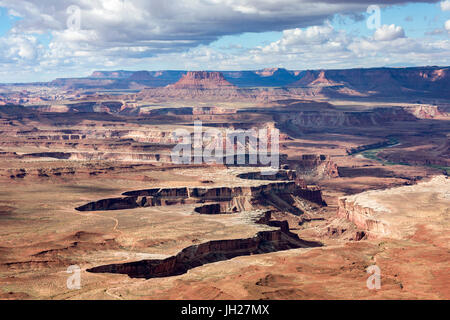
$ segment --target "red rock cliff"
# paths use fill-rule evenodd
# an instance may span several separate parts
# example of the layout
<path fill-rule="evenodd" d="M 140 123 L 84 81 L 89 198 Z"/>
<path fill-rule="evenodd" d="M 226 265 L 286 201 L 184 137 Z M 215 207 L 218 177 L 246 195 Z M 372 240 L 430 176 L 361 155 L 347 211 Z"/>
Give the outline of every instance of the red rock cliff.
<path fill-rule="evenodd" d="M 181 79 L 177 82 L 173 84 L 167 86 L 167 88 L 180 89 L 214 89 L 235 88 L 232 84 L 225 79 L 222 73 L 218 72 L 196 71 L 191 71 L 183 75 Z"/>

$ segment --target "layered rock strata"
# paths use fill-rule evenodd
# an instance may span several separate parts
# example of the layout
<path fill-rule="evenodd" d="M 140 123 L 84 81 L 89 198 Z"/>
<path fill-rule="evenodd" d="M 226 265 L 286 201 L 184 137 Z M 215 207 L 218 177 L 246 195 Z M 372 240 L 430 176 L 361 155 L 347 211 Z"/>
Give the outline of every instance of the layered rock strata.
<path fill-rule="evenodd" d="M 244 206 L 253 199 L 259 198 L 266 199 L 270 196 L 277 195 L 281 196 L 290 195 L 299 196 L 307 200 L 318 203 L 325 204 L 321 198 L 321 193 L 319 189 L 302 189 L 293 181 L 264 184 L 259 186 L 240 187 L 227 187 L 207 188 L 197 187 L 161 188 L 147 189 L 124 192 L 122 197 L 103 199 L 85 204 L 76 208 L 76 210 L 81 211 L 116 210 L 142 207 L 157 206 L 209 202 L 228 202 L 227 206 L 235 213 L 240 206 Z"/>
<path fill-rule="evenodd" d="M 166 277 L 184 274 L 189 270 L 202 265 L 219 261 L 228 260 L 240 256 L 267 253 L 298 248 L 308 248 L 321 246 L 319 242 L 306 241 L 301 239 L 296 235 L 290 232 L 286 221 L 267 221 L 267 224 L 279 228 L 278 230 L 262 231 L 258 232 L 254 237 L 241 239 L 221 240 L 210 241 L 197 245 L 193 245 L 186 248 L 175 255 L 164 259 L 146 260 L 124 263 L 105 265 L 87 269 L 88 272 L 97 273 L 113 273 L 126 274 L 132 278 L 143 278 L 147 279 L 161 277 Z M 265 216 L 267 219 L 267 212 Z"/>

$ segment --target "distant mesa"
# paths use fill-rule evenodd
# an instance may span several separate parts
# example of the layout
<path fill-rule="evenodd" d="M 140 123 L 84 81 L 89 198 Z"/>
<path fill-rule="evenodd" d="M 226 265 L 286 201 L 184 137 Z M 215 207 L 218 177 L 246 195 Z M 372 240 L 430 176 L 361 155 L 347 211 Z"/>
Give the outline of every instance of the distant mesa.
<path fill-rule="evenodd" d="M 299 80 L 295 82 L 290 85 L 292 87 L 321 87 L 338 86 L 342 86 L 343 84 L 332 80 L 327 78 L 326 73 L 323 69 L 318 71 L 306 71 L 302 78 Z"/>
<path fill-rule="evenodd" d="M 351 69 L 321 70 L 308 70 L 300 73 L 301 78 L 287 86 L 291 88 L 314 88 L 320 90 L 323 95 L 330 96 L 368 96 L 389 97 L 412 96 L 449 97 L 450 75 L 449 67 L 415 67 L 411 68 L 370 68 L 366 69 L 360 68 Z"/>
<path fill-rule="evenodd" d="M 143 88 L 158 88 L 165 87 L 175 89 L 208 89 L 270 87 L 303 88 L 310 88 L 317 90 L 326 95 L 361 96 L 393 96 L 417 94 L 421 96 L 426 95 L 438 97 L 448 97 L 448 88 L 450 84 L 450 67 L 425 66 L 425 67 L 393 68 L 362 68 L 323 70 L 287 70 L 283 68 L 269 68 L 253 71 L 184 71 L 180 70 L 140 71 L 128 71 L 124 70 L 110 71 L 95 71 L 87 78 L 68 78 L 53 80 L 50 85 L 79 89 L 81 88 L 128 89 L 138 84 Z"/>
<path fill-rule="evenodd" d="M 264 68 L 266 69 L 259 70 L 255 72 L 257 74 L 264 77 L 271 76 L 276 72 L 280 70 L 279 68 Z"/>
<path fill-rule="evenodd" d="M 117 70 L 119 71 L 95 71 L 91 74 L 90 78 L 107 79 L 124 79 L 129 77 L 135 72 L 131 71 Z"/>
<path fill-rule="evenodd" d="M 222 72 L 225 78 L 235 85 L 241 87 L 282 87 L 294 82 L 300 78 L 298 72 L 292 71 L 287 70 L 283 68 L 265 68 L 265 69 L 253 71 L 224 71 Z"/>
<path fill-rule="evenodd" d="M 283 68 L 266 68 L 261 70 L 255 71 L 256 74 L 262 77 L 283 77 L 283 76 L 291 79 L 294 77 L 292 73 L 287 70 Z"/>
<path fill-rule="evenodd" d="M 180 80 L 173 84 L 167 86 L 167 88 L 178 89 L 230 89 L 237 88 L 232 84 L 226 80 L 221 72 L 195 71 L 190 71 L 183 75 Z"/>
<path fill-rule="evenodd" d="M 128 80 L 132 81 L 147 80 L 153 80 L 154 78 L 154 76 L 148 71 L 138 71 L 129 76 Z"/>
<path fill-rule="evenodd" d="M 40 85 L 45 85 L 73 90 L 128 90 L 136 92 L 142 92 L 140 98 L 151 98 L 159 101 L 168 97 L 180 98 L 187 94 L 196 98 L 214 100 L 213 95 L 222 94 L 221 98 L 229 100 L 243 99 L 250 100 L 267 101 L 292 95 L 297 97 L 308 98 L 326 97 L 331 98 L 360 97 L 370 97 L 445 98 L 450 98 L 450 67 L 424 66 L 425 67 L 389 68 L 355 68 L 351 69 L 287 70 L 283 68 L 269 68 L 258 70 L 224 71 L 185 71 L 181 70 L 137 71 L 118 70 L 114 71 L 94 71 L 90 76 L 82 78 L 60 78 Z M 0 100 L 0 104 L 11 103 L 21 104 L 24 97 L 17 97 L 13 100 Z M 32 101 L 28 98 L 27 103 L 46 104 L 42 99 Z M 177 89 L 181 89 L 177 94 Z"/>

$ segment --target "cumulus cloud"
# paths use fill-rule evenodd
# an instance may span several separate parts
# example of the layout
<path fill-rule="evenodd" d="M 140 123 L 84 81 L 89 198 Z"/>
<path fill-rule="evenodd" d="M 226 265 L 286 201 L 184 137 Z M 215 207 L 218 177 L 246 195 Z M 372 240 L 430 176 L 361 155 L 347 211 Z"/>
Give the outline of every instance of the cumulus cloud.
<path fill-rule="evenodd" d="M 331 36 L 334 31 L 332 27 L 328 25 L 324 26 L 314 26 L 303 29 L 298 28 L 285 30 L 283 32 L 283 36 L 280 40 L 273 42 L 266 46 L 260 49 L 264 52 L 272 53 L 279 52 L 284 52 L 303 45 L 318 44 L 325 44 Z"/>
<path fill-rule="evenodd" d="M 67 22 L 70 16 L 67 9 L 73 5 L 80 9 L 80 25 L 82 30 L 91 32 L 91 36 L 87 38 L 69 37 L 56 38 L 55 41 L 82 42 L 86 50 L 96 51 L 106 48 L 126 48 L 117 52 L 122 53 L 132 47 L 147 47 L 145 54 L 149 56 L 168 51 L 181 51 L 204 44 L 208 44 L 223 36 L 251 32 L 279 31 L 322 24 L 326 19 L 331 19 L 335 13 L 350 14 L 365 12 L 369 2 L 365 0 L 281 0 L 277 1 L 261 0 L 181 0 L 168 2 L 157 0 L 95 0 L 91 1 L 81 0 L 64 0 L 60 1 L 48 0 L 33 1 L 29 0 L 0 0 L 0 5 L 18 13 L 23 19 L 15 23 L 14 32 L 23 33 L 54 33 L 58 36 L 67 29 Z M 382 0 L 378 3 L 394 4 L 406 2 L 403 0 Z"/>
<path fill-rule="evenodd" d="M 41 53 L 43 46 L 39 44 L 37 40 L 34 36 L 28 35 L 15 35 L 12 36 L 0 38 L 0 51 L 2 54 L 0 57 L 0 61 L 4 63 L 7 62 L 13 63 L 28 62 L 36 62 Z"/>
<path fill-rule="evenodd" d="M 444 0 L 446 1 L 442 1 L 440 4 L 440 8 L 441 6 L 442 11 L 450 11 L 450 0 Z"/>
<path fill-rule="evenodd" d="M 266 62 L 277 65 L 285 58 L 292 60 L 302 54 L 314 56 L 314 52 L 304 53 L 305 49 L 336 51 L 338 55 L 348 56 L 354 53 L 348 48 L 351 42 L 347 35 L 334 29 L 323 21 L 330 20 L 337 14 L 353 16 L 363 14 L 372 0 L 183 0 L 172 1 L 150 0 L 39 0 L 0 0 L 0 5 L 21 18 L 15 22 L 8 35 L 0 39 L 0 62 L 5 69 L 6 63 L 11 63 L 9 67 L 13 71 L 15 61 L 29 61 L 29 65 L 36 69 L 47 70 L 51 68 L 62 71 L 82 70 L 112 66 L 124 67 L 142 64 L 158 69 L 161 62 L 168 61 L 185 65 L 189 69 L 189 63 L 204 63 L 202 68 L 225 67 L 242 68 L 264 62 L 266 57 L 275 58 L 275 51 L 286 56 L 275 62 Z M 253 49 L 236 55 L 215 50 L 206 46 L 225 35 L 234 35 L 249 32 L 263 32 L 267 31 L 283 31 L 283 37 L 266 47 Z M 397 39 L 404 36 L 404 30 L 390 30 L 388 25 L 387 30 L 375 31 L 377 39 Z M 72 5 L 80 9 L 80 29 L 68 27 L 73 12 L 67 10 Z M 408 2 L 437 2 L 437 0 L 376 0 L 379 5 L 402 4 Z M 35 35 L 50 35 L 50 43 L 44 49 L 36 39 Z M 15 49 L 4 48 L 2 43 L 12 42 Z M 326 61 L 330 64 L 345 59 L 337 57 Z"/>
<path fill-rule="evenodd" d="M 249 54 L 240 56 L 239 60 L 244 64 L 249 64 L 247 57 L 256 63 L 261 63 L 261 66 L 268 65 L 275 65 L 281 61 L 285 67 L 297 69 L 336 68 L 343 68 L 377 66 L 389 65 L 407 62 L 418 65 L 450 64 L 450 40 L 419 39 L 407 38 L 402 28 L 394 25 L 380 27 L 372 37 L 356 37 L 342 30 L 336 30 L 329 24 L 302 29 L 293 29 L 285 30 L 281 38 L 265 46 L 251 50 Z"/>
<path fill-rule="evenodd" d="M 328 24 L 321 26 L 311 27 L 299 30 L 295 29 L 284 31 L 282 38 L 263 47 L 251 50 L 251 61 L 273 64 L 282 61 L 285 67 L 300 69 L 333 68 L 341 68 L 379 66 L 408 62 L 419 65 L 438 64 L 449 64 L 450 40 L 415 39 L 407 38 L 397 27 L 388 26 L 380 28 L 384 32 L 377 35 L 377 40 L 372 37 L 352 37 L 344 31 L 335 30 Z M 241 61 L 245 59 L 243 55 Z"/>
<path fill-rule="evenodd" d="M 271 43 L 269 45 L 255 49 L 265 53 L 281 53 L 281 54 L 290 52 L 293 53 L 303 52 L 307 50 L 311 51 L 314 47 L 316 49 L 321 48 L 323 49 L 328 48 L 332 49 L 332 47 L 346 41 L 344 34 L 336 31 L 330 24 L 319 26 L 313 26 L 303 29 L 298 28 L 285 30 L 283 31 L 283 35 L 281 39 Z"/>
<path fill-rule="evenodd" d="M 393 24 L 389 25 L 383 25 L 374 32 L 374 39 L 378 41 L 391 41 L 396 39 L 405 37 L 405 34 L 403 28 L 399 26 L 396 26 Z"/>
<path fill-rule="evenodd" d="M 450 34 L 450 20 L 447 20 L 445 23 L 445 28 Z"/>

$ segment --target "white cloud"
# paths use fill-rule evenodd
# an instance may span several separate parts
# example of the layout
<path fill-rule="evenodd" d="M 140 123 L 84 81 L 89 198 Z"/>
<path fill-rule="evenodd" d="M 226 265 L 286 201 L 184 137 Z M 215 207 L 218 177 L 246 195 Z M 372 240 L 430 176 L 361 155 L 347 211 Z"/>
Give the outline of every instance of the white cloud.
<path fill-rule="evenodd" d="M 403 28 L 399 26 L 396 26 L 393 24 L 389 25 L 383 25 L 374 32 L 374 39 L 378 41 L 391 41 L 396 39 L 405 37 L 405 34 Z"/>
<path fill-rule="evenodd" d="M 447 20 L 445 23 L 445 28 L 450 34 L 450 20 Z"/>
<path fill-rule="evenodd" d="M 334 29 L 329 25 L 323 26 L 315 26 L 309 27 L 305 29 L 300 29 L 298 28 L 290 30 L 285 30 L 283 33 L 283 37 L 282 41 L 284 45 L 298 44 L 303 43 L 322 43 L 327 41 L 333 33 Z"/>
<path fill-rule="evenodd" d="M 442 12 L 443 11 L 450 11 L 450 0 L 446 0 L 444 2 L 443 0 L 440 4 Z"/>
<path fill-rule="evenodd" d="M 423 53 L 424 47 L 405 37 L 403 29 L 397 26 L 383 26 L 376 31 L 372 39 L 355 38 L 323 22 L 333 18 L 336 13 L 352 15 L 363 14 L 371 1 L 366 0 L 181 0 L 166 2 L 159 0 L 39 0 L 0 0 L 0 6 L 8 9 L 10 13 L 21 17 L 7 34 L 0 38 L 0 69 L 14 76 L 17 71 L 32 69 L 43 70 L 38 76 L 51 78 L 56 72 L 61 76 L 77 74 L 85 74 L 93 69 L 101 69 L 105 66 L 115 66 L 119 68 L 146 69 L 177 68 L 189 69 L 195 66 L 201 69 L 240 69 L 283 64 L 288 64 L 293 68 L 308 67 L 308 63 L 325 67 L 341 67 L 350 66 L 361 57 L 365 57 L 361 64 L 369 65 L 378 62 L 377 55 L 389 55 L 406 48 L 420 52 L 413 58 L 419 63 L 426 60 L 425 55 L 436 57 L 438 53 Z M 225 35 L 235 35 L 247 32 L 262 32 L 267 31 L 282 31 L 282 38 L 265 46 L 248 49 L 219 50 L 207 45 Z M 81 11 L 80 31 L 67 28 L 68 13 L 67 8 L 72 5 L 78 6 Z M 38 33 L 51 36 L 49 46 L 43 47 L 36 38 Z M 378 0 L 380 4 L 404 3 L 404 0 Z M 386 40 L 394 41 L 398 48 L 391 48 Z"/>
<path fill-rule="evenodd" d="M 266 66 L 275 65 L 282 60 L 285 67 L 297 69 L 340 68 L 359 67 L 380 66 L 406 62 L 417 65 L 440 64 L 446 65 L 450 64 L 450 40 L 414 39 L 405 37 L 403 32 L 396 27 L 387 26 L 379 29 L 385 32 L 378 34 L 376 41 L 373 37 L 353 37 L 343 31 L 334 30 L 330 25 L 324 25 L 305 29 L 284 31 L 281 39 L 273 42 L 264 47 L 251 50 L 251 61 L 266 63 Z M 245 55 L 241 55 L 240 61 L 245 60 Z M 387 38 L 391 41 L 381 41 Z M 308 33 L 312 37 L 305 37 Z"/>
<path fill-rule="evenodd" d="M 0 57 L 0 61 L 4 63 L 8 62 L 11 63 L 36 62 L 43 48 L 42 45 L 40 45 L 35 37 L 30 35 L 11 35 L 7 37 L 0 38 L 0 50 L 3 54 Z"/>
<path fill-rule="evenodd" d="M 264 0 L 180 0 L 167 2 L 159 0 L 63 0 L 59 1 L 49 0 L 0 0 L 0 6 L 6 7 L 20 15 L 22 19 L 15 22 L 14 33 L 50 33 L 59 35 L 67 29 L 67 22 L 70 16 L 66 9 L 75 5 L 81 9 L 81 30 L 96 35 L 88 38 L 70 37 L 58 37 L 53 41 L 83 42 L 84 49 L 97 54 L 106 48 L 136 47 L 148 47 L 142 55 L 148 57 L 156 54 L 169 52 L 181 52 L 200 45 L 206 45 L 218 39 L 222 36 L 252 32 L 278 31 L 319 25 L 336 14 L 352 14 L 365 12 L 369 0 L 280 0 L 276 1 Z M 403 3 L 405 0 L 380 0 L 380 3 Z M 116 50 L 117 54 L 124 54 L 123 50 Z"/>
<path fill-rule="evenodd" d="M 281 39 L 271 43 L 264 47 L 256 49 L 266 53 L 276 53 L 297 52 L 306 50 L 311 46 L 319 46 L 328 47 L 333 45 L 333 39 L 337 38 L 339 34 L 328 22 L 326 25 L 318 26 L 314 26 L 303 29 L 298 28 L 285 30 L 283 31 L 283 35 Z"/>

